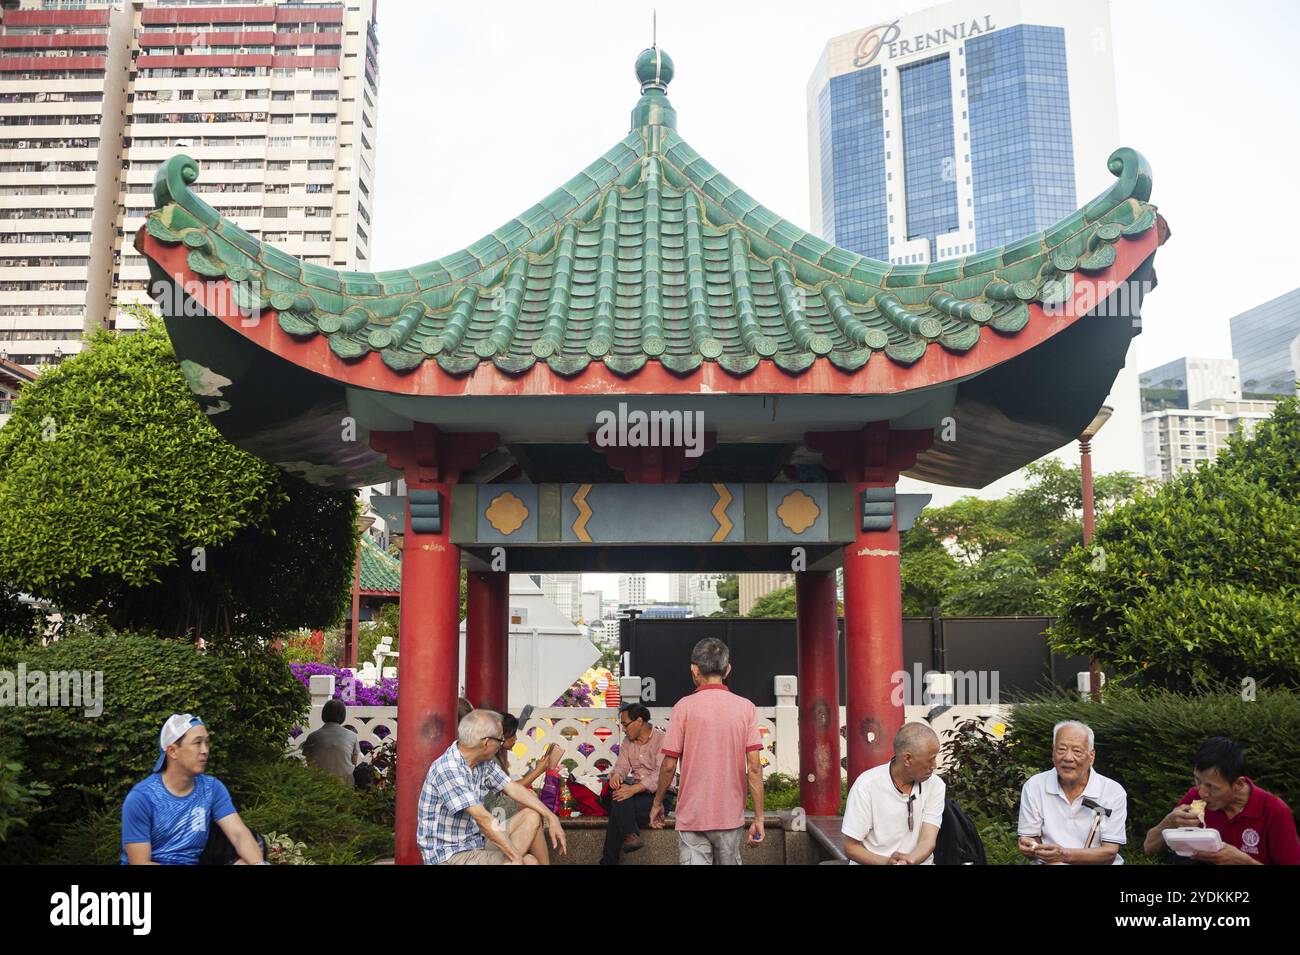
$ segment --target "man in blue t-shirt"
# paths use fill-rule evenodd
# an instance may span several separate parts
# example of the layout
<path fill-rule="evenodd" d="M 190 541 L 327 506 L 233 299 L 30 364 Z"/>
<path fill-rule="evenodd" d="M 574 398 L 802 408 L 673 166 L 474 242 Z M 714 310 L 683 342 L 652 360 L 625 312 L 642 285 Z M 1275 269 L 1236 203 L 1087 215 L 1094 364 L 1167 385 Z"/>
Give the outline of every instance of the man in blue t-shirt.
<path fill-rule="evenodd" d="M 213 821 L 219 826 L 239 855 L 239 863 L 260 864 L 264 861 L 255 838 L 237 814 L 225 785 L 215 778 L 203 774 L 209 752 L 209 735 L 201 720 L 190 714 L 173 714 L 164 724 L 159 737 L 160 754 L 152 775 L 132 788 L 122 805 L 122 864 L 198 865 Z"/>

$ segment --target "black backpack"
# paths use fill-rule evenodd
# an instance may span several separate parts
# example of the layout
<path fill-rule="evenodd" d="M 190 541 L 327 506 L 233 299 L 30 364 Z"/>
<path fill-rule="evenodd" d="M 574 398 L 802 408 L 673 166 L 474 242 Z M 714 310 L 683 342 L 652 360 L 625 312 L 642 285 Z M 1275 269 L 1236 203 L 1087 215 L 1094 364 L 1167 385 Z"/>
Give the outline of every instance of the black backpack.
<path fill-rule="evenodd" d="M 946 797 L 942 821 L 933 855 L 935 865 L 964 865 L 968 864 L 985 865 L 987 861 L 983 843 L 975 826 L 953 799 Z"/>

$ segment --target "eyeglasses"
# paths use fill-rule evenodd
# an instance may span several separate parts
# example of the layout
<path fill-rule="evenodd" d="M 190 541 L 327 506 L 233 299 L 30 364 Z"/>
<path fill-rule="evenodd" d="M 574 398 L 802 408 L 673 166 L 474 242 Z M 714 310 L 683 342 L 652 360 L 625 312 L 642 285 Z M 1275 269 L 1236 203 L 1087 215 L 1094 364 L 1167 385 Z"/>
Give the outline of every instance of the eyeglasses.
<path fill-rule="evenodd" d="M 914 826 L 913 805 L 917 796 L 913 794 L 908 797 L 907 803 L 908 819 L 908 829 L 909 833 L 913 831 Z"/>
<path fill-rule="evenodd" d="M 489 736 L 483 738 L 486 740 L 492 740 L 504 745 L 505 739 L 501 737 L 493 737 Z"/>

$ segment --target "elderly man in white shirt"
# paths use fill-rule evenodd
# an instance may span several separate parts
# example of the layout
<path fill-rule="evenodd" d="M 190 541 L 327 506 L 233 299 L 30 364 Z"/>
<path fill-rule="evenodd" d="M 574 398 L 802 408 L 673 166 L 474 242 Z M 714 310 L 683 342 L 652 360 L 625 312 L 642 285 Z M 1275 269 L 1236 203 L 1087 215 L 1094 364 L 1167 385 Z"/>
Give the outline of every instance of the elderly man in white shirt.
<path fill-rule="evenodd" d="M 841 829 L 844 839 L 844 850 L 851 864 L 888 865 L 933 864 L 933 852 L 942 822 L 945 803 L 945 783 L 935 772 L 940 743 L 933 730 L 924 723 L 907 723 L 898 731 L 893 743 L 894 758 L 888 763 L 870 769 L 860 775 L 849 792 Z"/>
<path fill-rule="evenodd" d="M 1031 777 L 1022 788 L 1018 827 L 1018 848 L 1023 855 L 1037 864 L 1110 865 L 1124 864 L 1118 848 L 1126 842 L 1126 792 L 1118 783 L 1092 770 L 1095 759 L 1094 732 L 1086 725 L 1075 720 L 1056 724 L 1053 734 L 1053 769 Z"/>

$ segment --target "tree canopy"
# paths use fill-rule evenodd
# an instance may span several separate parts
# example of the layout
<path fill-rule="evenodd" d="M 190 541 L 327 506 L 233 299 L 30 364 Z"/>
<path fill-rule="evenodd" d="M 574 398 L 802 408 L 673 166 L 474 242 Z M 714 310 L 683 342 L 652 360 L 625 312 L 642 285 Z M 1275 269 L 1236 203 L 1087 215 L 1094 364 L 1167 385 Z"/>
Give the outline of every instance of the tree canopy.
<path fill-rule="evenodd" d="M 1045 583 L 1068 551 L 1082 542 L 1082 486 L 1079 466 L 1069 467 L 1053 457 L 1030 464 L 1026 469 L 1030 481 L 1026 486 L 999 499 L 963 498 L 949 505 L 923 511 L 912 529 L 900 535 L 904 614 L 923 615 L 936 605 L 947 615 L 1033 615 L 1054 613 L 1054 599 Z M 1100 516 L 1141 490 L 1144 479 L 1125 471 L 1099 475 L 1094 480 L 1095 509 Z"/>
<path fill-rule="evenodd" d="M 1099 526 L 1091 549 L 1076 548 L 1068 555 L 1054 584 L 1062 615 L 1049 634 L 1056 649 L 1095 656 L 1115 673 L 1131 674 L 1139 682 L 1182 689 L 1249 680 L 1300 685 L 1300 411 L 1294 398 L 1280 402 L 1270 420 L 1261 423 L 1253 440 L 1234 439 L 1219 457 L 1114 511 Z"/>
<path fill-rule="evenodd" d="M 48 370 L 24 390 L 0 439 L 0 582 L 52 602 L 63 612 L 99 614 L 114 627 L 193 637 L 226 635 L 265 636 L 299 627 L 328 627 L 346 607 L 355 554 L 356 493 L 321 490 L 285 473 L 228 443 L 194 401 L 161 322 L 142 309 L 143 329 L 135 334 L 93 333 L 85 351 Z"/>

